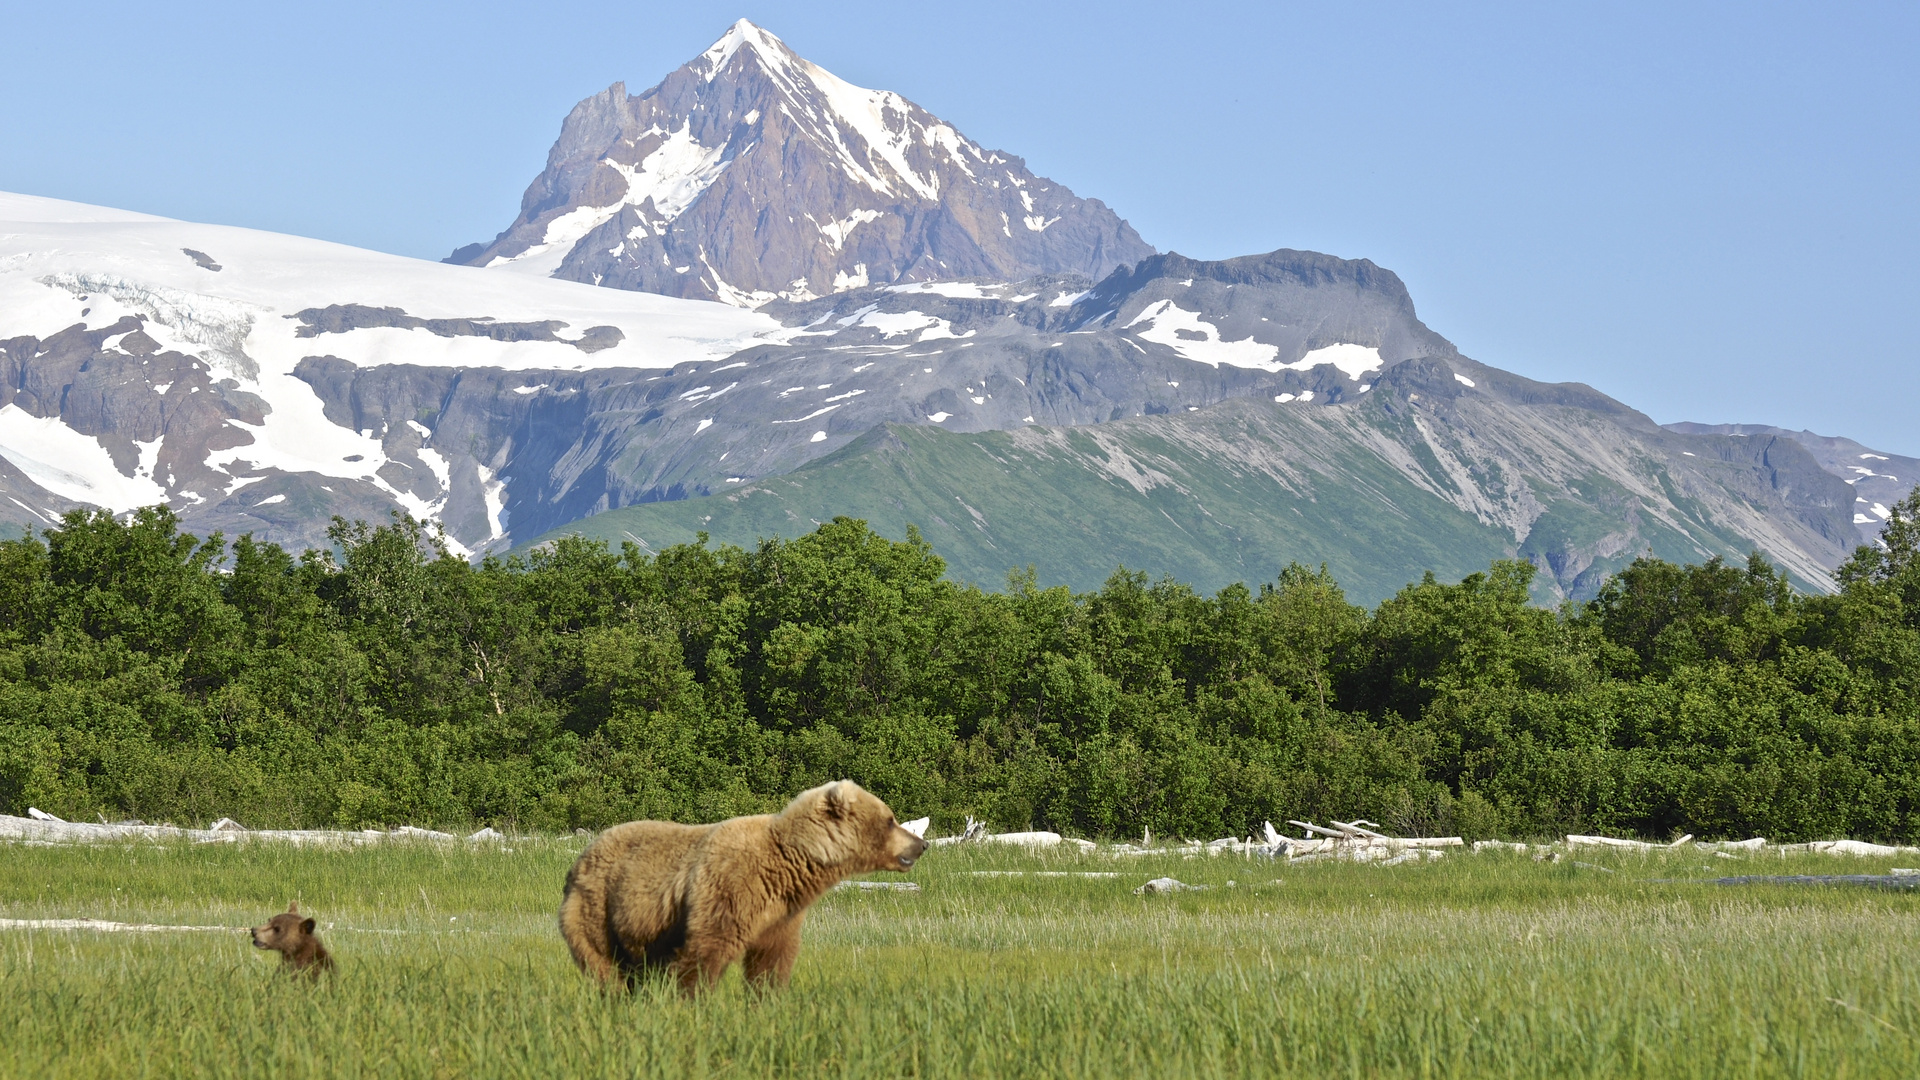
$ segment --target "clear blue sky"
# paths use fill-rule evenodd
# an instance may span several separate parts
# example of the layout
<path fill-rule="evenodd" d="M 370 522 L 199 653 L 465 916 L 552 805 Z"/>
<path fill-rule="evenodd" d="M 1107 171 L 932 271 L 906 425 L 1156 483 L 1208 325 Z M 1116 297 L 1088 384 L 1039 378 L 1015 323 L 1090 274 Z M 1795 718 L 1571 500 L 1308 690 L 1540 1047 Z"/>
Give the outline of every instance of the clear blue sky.
<path fill-rule="evenodd" d="M 1023 155 L 1034 170 L 1108 202 L 1160 249 L 1216 258 L 1294 246 L 1371 259 L 1405 278 L 1425 321 L 1478 359 L 1540 379 L 1585 381 L 1663 420 L 1743 421 L 1809 428 L 1920 456 L 1920 261 L 1920 4 L 1056 4 L 650 3 L 30 4 L 5 0 L 6 62 L 0 66 L 0 188 L 300 234 L 434 259 L 505 227 L 572 103 L 618 79 L 637 92 L 696 54 L 744 14 L 847 80 L 901 92 L 986 145 Z"/>

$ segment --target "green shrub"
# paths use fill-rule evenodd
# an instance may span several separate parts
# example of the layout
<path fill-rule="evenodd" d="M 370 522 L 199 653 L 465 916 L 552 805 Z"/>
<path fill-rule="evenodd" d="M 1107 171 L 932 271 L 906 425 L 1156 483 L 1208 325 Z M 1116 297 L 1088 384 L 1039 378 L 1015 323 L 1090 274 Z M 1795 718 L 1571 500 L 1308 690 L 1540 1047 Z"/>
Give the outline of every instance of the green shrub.
<path fill-rule="evenodd" d="M 1212 597 L 1122 569 L 1092 595 L 1038 588 L 1030 570 L 997 594 L 955 584 L 917 534 L 895 543 L 848 518 L 750 550 L 693 544 L 651 555 L 576 541 L 476 564 L 451 556 L 418 522 L 334 523 L 331 550 L 294 556 L 270 544 L 186 536 L 163 508 L 125 518 L 76 512 L 44 535 L 0 542 L 0 811 L 37 806 L 66 817 L 198 822 L 229 815 L 256 826 L 492 823 L 529 829 L 593 828 L 638 816 L 704 820 L 775 808 L 799 788 L 846 775 L 949 830 L 971 815 L 1001 829 L 1050 828 L 1083 835 L 1245 836 L 1290 818 L 1368 818 L 1400 832 L 1516 837 L 1578 830 L 1716 836 L 1920 838 L 1920 573 L 1913 496 L 1897 507 L 1882 546 L 1861 549 L 1838 573 L 1836 595 L 1803 597 L 1757 555 L 1743 567 L 1634 561 L 1584 607 L 1549 611 L 1528 604 L 1532 566 L 1509 560 L 1452 585 L 1427 577 L 1369 612 L 1349 604 L 1328 573 L 1295 566 L 1255 590 L 1235 585 Z"/>

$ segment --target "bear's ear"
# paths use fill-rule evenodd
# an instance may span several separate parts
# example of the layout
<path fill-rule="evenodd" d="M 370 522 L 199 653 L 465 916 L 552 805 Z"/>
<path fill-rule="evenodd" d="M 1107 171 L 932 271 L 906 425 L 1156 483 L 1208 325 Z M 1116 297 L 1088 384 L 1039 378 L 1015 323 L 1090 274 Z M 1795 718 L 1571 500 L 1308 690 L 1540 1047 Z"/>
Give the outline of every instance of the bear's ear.
<path fill-rule="evenodd" d="M 829 811 L 837 815 L 842 814 L 852 806 L 856 789 L 852 782 L 847 780 L 840 780 L 827 784 L 823 795 Z"/>
<path fill-rule="evenodd" d="M 302 925 L 303 933 L 312 934 L 316 927 L 316 919 L 309 917 L 303 920 Z"/>

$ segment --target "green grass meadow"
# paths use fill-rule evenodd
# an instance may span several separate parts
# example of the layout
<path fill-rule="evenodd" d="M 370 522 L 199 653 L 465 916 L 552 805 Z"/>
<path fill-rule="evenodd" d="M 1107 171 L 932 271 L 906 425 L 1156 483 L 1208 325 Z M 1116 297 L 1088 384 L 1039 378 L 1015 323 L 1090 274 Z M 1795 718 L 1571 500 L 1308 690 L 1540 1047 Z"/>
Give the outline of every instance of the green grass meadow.
<path fill-rule="evenodd" d="M 341 850 L 255 845 L 44 847 L 0 845 L 0 915 L 235 927 L 231 932 L 128 933 L 0 929 L 0 1072 L 7 1076 L 644 1077 L 717 1076 L 1918 1077 L 1920 1066 L 1920 896 L 1855 888 L 1721 887 L 1700 880 L 1729 873 L 1885 873 L 1877 861 L 1813 857 L 1721 859 L 1699 853 L 1579 857 L 1613 872 L 1493 852 L 1388 868 L 1364 865 L 938 849 L 911 873 L 921 893 L 834 891 L 814 907 L 791 988 L 758 998 L 733 973 L 716 991 L 689 1001 L 662 986 L 603 996 L 577 974 L 553 925 L 563 874 L 585 840 L 568 837 L 491 846 L 415 844 Z M 340 970 L 319 986 L 287 978 L 240 931 L 296 899 L 318 919 Z M 1211 889 L 1172 896 L 1134 896 L 1136 885 L 1164 873 Z M 977 875 L 981 870 L 1117 871 L 1118 878 Z"/>

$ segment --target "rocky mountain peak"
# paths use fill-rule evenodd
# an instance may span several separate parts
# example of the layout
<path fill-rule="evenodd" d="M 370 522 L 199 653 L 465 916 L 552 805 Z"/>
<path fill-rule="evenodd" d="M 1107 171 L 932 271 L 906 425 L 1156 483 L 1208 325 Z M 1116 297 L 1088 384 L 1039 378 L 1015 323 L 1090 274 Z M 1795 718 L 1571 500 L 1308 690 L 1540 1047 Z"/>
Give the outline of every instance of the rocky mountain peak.
<path fill-rule="evenodd" d="M 711 82 L 731 66 L 736 56 L 740 56 L 742 64 L 756 64 L 769 71 L 789 72 L 803 65 L 811 67 L 781 40 L 749 20 L 743 18 L 736 21 L 721 38 L 687 66 L 692 69 L 704 72 L 705 81 Z"/>
<path fill-rule="evenodd" d="M 1018 157 L 984 148 L 900 94 L 857 87 L 801 57 L 771 33 L 742 19 L 709 48 L 648 91 L 629 96 L 622 82 L 575 105 L 514 223 L 491 243 L 462 248 L 447 261 L 752 307 L 775 298 L 798 301 L 869 285 L 963 278 L 1017 279 L 1068 272 L 1096 279 L 1154 253 L 1127 224 L 1105 206 L 1031 173 Z"/>

